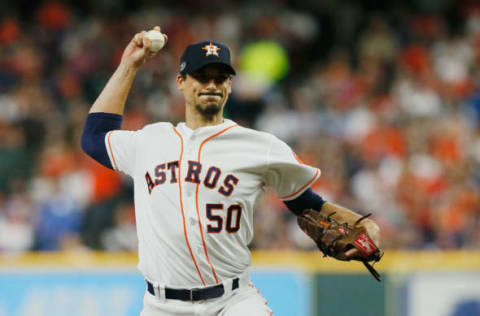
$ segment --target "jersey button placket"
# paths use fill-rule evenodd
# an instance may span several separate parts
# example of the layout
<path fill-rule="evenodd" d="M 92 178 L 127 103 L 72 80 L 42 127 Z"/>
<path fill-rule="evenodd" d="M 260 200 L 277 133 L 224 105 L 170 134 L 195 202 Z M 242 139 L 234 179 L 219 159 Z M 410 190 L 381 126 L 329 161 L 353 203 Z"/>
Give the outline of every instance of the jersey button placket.
<path fill-rule="evenodd" d="M 194 137 L 195 136 L 191 135 L 188 140 L 188 141 L 186 153 L 184 164 L 185 162 L 185 174 L 184 172 L 185 177 L 186 177 L 188 170 L 188 161 L 196 161 L 195 153 L 194 148 L 195 148 Z M 188 182 L 184 182 L 186 195 L 189 199 L 189 203 L 191 203 L 191 200 L 194 194 L 195 185 L 192 183 Z"/>
<path fill-rule="evenodd" d="M 203 246 L 201 234 L 198 225 L 200 225 L 197 214 L 196 195 L 197 184 L 189 182 L 186 189 L 187 191 L 187 202 L 189 206 L 189 216 L 190 214 L 189 222 L 192 229 L 195 229 L 194 240 L 194 250 L 199 259 L 199 263 L 207 272 L 209 268 L 205 256 L 205 250 Z M 194 161 L 198 161 L 198 154 L 199 144 L 195 140 L 199 138 L 196 136 L 194 132 L 189 138 L 188 148 L 185 162 L 188 164 L 188 160 Z M 199 209 L 200 214 L 202 214 L 201 207 L 199 204 L 200 211 Z"/>
<path fill-rule="evenodd" d="M 196 248 L 197 254 L 198 255 L 202 258 L 201 262 L 204 264 L 206 264 L 203 259 L 204 251 L 203 247 L 200 243 Z"/>
<path fill-rule="evenodd" d="M 189 224 L 192 229 L 192 242 L 195 246 L 195 252 L 199 255 L 203 255 L 203 249 L 201 253 L 198 250 L 201 243 L 201 239 L 196 229 L 195 228 L 198 222 L 196 212 L 196 208 L 195 193 L 196 185 L 193 183 L 185 181 L 188 173 L 188 161 L 196 161 L 197 159 L 195 149 L 196 145 L 193 140 L 193 134 L 188 139 L 186 148 L 186 152 L 183 164 L 184 164 L 183 173 L 183 186 L 185 194 L 185 198 L 184 202 L 187 207 L 188 221 Z"/>

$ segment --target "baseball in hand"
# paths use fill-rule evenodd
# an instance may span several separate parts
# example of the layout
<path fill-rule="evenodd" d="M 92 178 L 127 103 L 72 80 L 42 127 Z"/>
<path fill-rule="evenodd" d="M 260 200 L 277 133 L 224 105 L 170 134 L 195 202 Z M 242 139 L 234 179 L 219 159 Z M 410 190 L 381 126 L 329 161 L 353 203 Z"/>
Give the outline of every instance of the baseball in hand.
<path fill-rule="evenodd" d="M 150 30 L 144 35 L 151 41 L 151 45 L 150 50 L 154 53 L 158 52 L 158 51 L 164 47 L 165 41 L 164 35 L 160 32 L 156 30 Z"/>

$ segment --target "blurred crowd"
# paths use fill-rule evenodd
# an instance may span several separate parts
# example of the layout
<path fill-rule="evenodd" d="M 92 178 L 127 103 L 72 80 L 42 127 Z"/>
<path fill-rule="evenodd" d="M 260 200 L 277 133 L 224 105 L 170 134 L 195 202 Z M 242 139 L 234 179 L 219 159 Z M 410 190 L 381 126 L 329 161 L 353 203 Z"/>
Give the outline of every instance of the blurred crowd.
<path fill-rule="evenodd" d="M 163 6 L 141 5 L 129 7 L 122 2 L 100 1 L 97 5 L 70 6 L 64 2 L 46 1 L 36 5 L 3 8 L 0 17 L 0 253 L 19 253 L 31 250 L 47 251 L 104 249 L 110 251 L 135 250 L 137 246 L 131 180 L 101 166 L 81 152 L 79 142 L 87 112 L 118 63 L 125 46 L 136 32 L 158 25 L 170 36 L 167 46 L 139 72 L 129 97 L 123 128 L 133 130 L 155 121 L 183 121 L 184 101 L 175 84 L 179 57 L 187 43 L 212 38 L 230 46 L 238 73 L 234 80 L 233 93 L 227 105 L 226 116 L 245 126 L 270 132 L 287 142 L 304 161 L 321 169 L 322 177 L 312 188 L 327 200 L 344 205 L 362 214 L 371 213 L 382 229 L 383 246 L 390 249 L 479 249 L 480 240 L 480 5 L 473 1 L 443 1 L 430 8 L 427 1 L 395 2 L 376 7 L 381 2 L 333 1 L 304 1 L 300 4 L 287 1 L 248 1 L 240 3 L 225 1 L 186 1 Z M 297 227 L 295 217 L 268 189 L 256 212 L 254 249 L 313 249 L 314 245 Z"/>

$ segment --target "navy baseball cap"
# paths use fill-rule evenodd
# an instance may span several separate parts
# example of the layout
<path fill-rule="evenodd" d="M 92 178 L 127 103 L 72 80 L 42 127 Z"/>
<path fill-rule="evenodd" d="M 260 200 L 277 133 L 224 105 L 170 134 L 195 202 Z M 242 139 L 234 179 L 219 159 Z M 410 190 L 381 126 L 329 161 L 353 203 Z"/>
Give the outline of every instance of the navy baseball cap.
<path fill-rule="evenodd" d="M 218 64 L 225 68 L 226 72 L 235 75 L 236 73 L 231 64 L 230 52 L 227 46 L 214 41 L 204 41 L 188 45 L 181 56 L 179 72 L 182 75 L 190 74 L 200 69 L 205 66 L 213 64 Z"/>

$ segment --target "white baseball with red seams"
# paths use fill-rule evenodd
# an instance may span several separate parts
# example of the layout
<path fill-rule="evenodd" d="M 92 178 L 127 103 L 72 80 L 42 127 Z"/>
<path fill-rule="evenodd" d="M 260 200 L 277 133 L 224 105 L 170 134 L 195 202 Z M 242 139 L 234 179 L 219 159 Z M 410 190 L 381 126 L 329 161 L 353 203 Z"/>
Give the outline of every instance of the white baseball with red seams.
<path fill-rule="evenodd" d="M 146 37 L 151 41 L 151 45 L 150 50 L 155 53 L 157 52 L 164 47 L 165 43 L 165 39 L 164 35 L 160 32 L 156 30 L 151 30 L 147 32 L 146 31 L 145 37 Z"/>
<path fill-rule="evenodd" d="M 183 122 L 174 127 L 171 123 L 159 123 L 148 125 L 138 131 L 115 130 L 107 133 L 105 140 L 112 166 L 134 178 L 135 207 L 139 245 L 139 268 L 146 278 L 153 283 L 176 287 L 194 288 L 212 285 L 240 275 L 247 270 L 252 260 L 248 246 L 253 237 L 253 212 L 266 186 L 271 186 L 282 200 L 291 200 L 303 193 L 320 175 L 319 169 L 300 163 L 291 149 L 283 142 L 272 135 L 238 126 L 235 122 L 226 119 L 219 125 L 202 127 L 194 130 L 189 129 Z"/>

